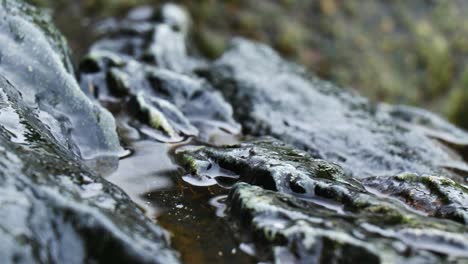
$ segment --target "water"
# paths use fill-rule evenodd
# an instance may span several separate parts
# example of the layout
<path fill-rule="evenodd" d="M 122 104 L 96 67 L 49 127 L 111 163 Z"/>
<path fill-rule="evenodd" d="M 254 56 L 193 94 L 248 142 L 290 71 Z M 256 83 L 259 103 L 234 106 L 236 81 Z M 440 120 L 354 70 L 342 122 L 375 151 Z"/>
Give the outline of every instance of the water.
<path fill-rule="evenodd" d="M 132 154 L 120 161 L 118 170 L 106 178 L 109 181 L 120 187 L 129 195 L 131 199 L 144 209 L 147 215 L 153 218 L 160 215 L 162 208 L 157 207 L 148 200 L 148 193 L 157 192 L 161 190 L 171 189 L 175 187 L 173 176 L 178 171 L 178 166 L 174 165 L 168 155 L 168 148 L 166 144 L 156 142 L 148 140 L 143 140 L 132 143 Z"/>
<path fill-rule="evenodd" d="M 216 216 L 224 216 L 224 214 L 220 214 L 220 208 L 214 207 L 210 200 L 226 192 L 226 190 L 216 186 L 208 187 L 209 188 L 192 186 L 179 179 L 175 189 L 151 193 L 150 200 L 161 207 L 165 207 L 165 213 L 161 215 L 156 219 L 160 225 L 174 234 L 172 238 L 172 244 L 182 255 L 182 260 L 186 263 L 255 263 L 254 259 L 246 254 L 239 248 L 240 244 L 234 236 L 225 218 Z"/>
<path fill-rule="evenodd" d="M 220 186 L 215 182 L 210 186 L 195 186 L 183 180 L 187 173 L 173 162 L 172 155 L 177 148 L 189 145 L 190 141 L 170 145 L 150 140 L 136 140 L 129 144 L 132 154 L 120 161 L 119 168 L 115 173 L 109 175 L 106 179 L 120 187 L 129 195 L 134 202 L 144 210 L 148 217 L 152 219 L 171 233 L 172 246 L 181 253 L 181 259 L 186 263 L 256 263 L 255 259 L 243 251 L 240 242 L 234 235 L 224 212 L 226 206 L 224 202 L 227 196 L 228 189 Z"/>

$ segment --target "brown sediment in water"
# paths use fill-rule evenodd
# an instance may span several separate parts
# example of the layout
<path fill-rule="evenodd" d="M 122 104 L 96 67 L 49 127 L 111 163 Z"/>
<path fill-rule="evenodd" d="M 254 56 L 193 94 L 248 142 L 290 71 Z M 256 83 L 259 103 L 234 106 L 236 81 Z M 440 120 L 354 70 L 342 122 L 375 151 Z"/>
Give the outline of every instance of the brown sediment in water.
<path fill-rule="evenodd" d="M 148 198 L 155 203 L 167 208 L 164 214 L 160 215 L 157 220 L 160 225 L 173 234 L 172 239 L 172 245 L 181 253 L 183 261 L 187 263 L 255 263 L 254 259 L 239 249 L 239 244 L 233 234 L 225 218 L 216 217 L 217 208 L 209 204 L 214 197 L 225 195 L 227 191 L 217 186 L 209 187 L 198 187 L 192 186 L 179 179 L 175 189 L 151 193 Z"/>
<path fill-rule="evenodd" d="M 122 159 L 118 170 L 106 179 L 124 190 L 138 206 L 145 210 L 147 216 L 169 231 L 171 235 L 172 246 L 180 252 L 182 261 L 189 263 L 256 263 L 255 259 L 242 251 L 238 240 L 223 214 L 223 199 L 227 194 L 229 190 L 220 186 L 202 187 L 193 186 L 182 180 L 185 171 L 175 164 L 171 155 L 176 148 L 189 144 L 188 142 L 173 146 L 159 142 L 142 140 L 131 143 L 129 147 L 133 150 L 132 155 Z"/>

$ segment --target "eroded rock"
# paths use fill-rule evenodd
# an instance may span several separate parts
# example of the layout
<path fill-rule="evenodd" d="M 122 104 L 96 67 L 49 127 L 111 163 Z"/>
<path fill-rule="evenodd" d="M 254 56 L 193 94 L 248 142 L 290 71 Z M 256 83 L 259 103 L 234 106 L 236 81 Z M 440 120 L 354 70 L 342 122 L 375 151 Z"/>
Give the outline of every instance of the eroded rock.
<path fill-rule="evenodd" d="M 0 226 L 0 254 L 3 263 L 74 263 L 113 262 L 150 263 L 178 263 L 177 254 L 169 248 L 168 236 L 165 231 L 146 218 L 141 210 L 118 188 L 110 184 L 81 164 L 78 158 L 49 132 L 47 124 L 42 121 L 22 98 L 20 92 L 2 77 L 0 82 L 0 215 L 2 219 Z"/>
<path fill-rule="evenodd" d="M 366 185 L 375 188 L 383 193 L 400 199 L 412 207 L 416 208 L 425 212 L 432 216 L 447 218 L 460 222 L 464 224 L 468 224 L 468 188 L 450 179 L 438 176 L 420 175 L 407 173 L 389 177 L 372 177 L 365 180 Z"/>
<path fill-rule="evenodd" d="M 438 263 L 447 261 L 464 262 L 467 258 L 466 251 L 468 246 L 466 232 L 463 228 L 450 226 L 444 229 L 444 223 L 438 223 L 435 227 L 431 227 L 435 222 L 429 223 L 420 218 L 414 223 L 406 223 L 384 226 L 378 223 L 366 223 L 368 219 L 359 214 L 342 215 L 326 209 L 319 204 L 292 196 L 267 190 L 241 182 L 233 188 L 230 195 L 228 211 L 238 228 L 244 234 L 246 241 L 254 241 L 256 252 L 260 258 L 271 259 L 281 263 L 323 263 L 336 262 L 353 263 L 357 262 L 374 263 Z M 380 217 L 375 216 L 376 222 Z"/>
<path fill-rule="evenodd" d="M 63 38 L 51 23 L 48 15 L 20 1 L 10 0 L 2 0 L 0 8 L 0 39 L 2 44 L 0 48 L 0 74 L 10 82 L 21 95 L 24 102 L 35 115 L 40 118 L 51 134 L 60 144 L 85 159 L 91 159 L 101 156 L 112 156 L 117 157 L 122 152 L 116 132 L 115 122 L 111 115 L 101 107 L 89 100 L 81 90 L 75 78 L 69 57 L 69 51 Z"/>
<path fill-rule="evenodd" d="M 144 216 L 144 212 L 134 204 L 123 191 L 108 182 L 84 165 L 86 160 L 104 156 L 117 162 L 121 150 L 114 120 L 108 112 L 87 98 L 74 78 L 65 42 L 50 22 L 48 16 L 21 1 L 1 0 L 0 5 L 0 102 L 0 210 L 0 255 L 3 263 L 94 263 L 111 262 L 146 263 L 178 263 L 178 254 L 169 247 L 168 233 Z M 95 170 L 101 161 L 93 160 Z"/>
<path fill-rule="evenodd" d="M 106 37 L 94 44 L 90 52 L 81 64 L 81 83 L 84 90 L 102 101 L 115 101 L 124 102 L 127 112 L 135 113 L 141 124 L 132 123 L 132 126 L 137 127 L 141 133 L 152 138 L 165 142 L 181 141 L 184 137 L 197 136 L 201 139 L 207 141 L 213 133 L 220 129 L 232 134 L 238 134 L 241 128 L 232 117 L 233 113 L 231 106 L 225 102 L 220 93 L 214 90 L 209 83 L 191 73 L 193 68 L 205 65 L 203 61 L 189 56 L 185 45 L 186 35 L 189 25 L 189 19 L 182 9 L 174 5 L 164 5 L 159 12 L 146 8 L 135 10 L 122 22 L 110 21 L 102 29 Z"/>
<path fill-rule="evenodd" d="M 358 178 L 370 176 L 389 176 L 408 171 L 423 174 L 449 175 L 454 177 L 460 182 L 465 182 L 465 176 L 468 169 L 462 153 L 454 150 L 452 144 L 465 149 L 467 134 L 434 115 L 421 110 L 372 104 L 360 96 L 309 75 L 301 68 L 285 61 L 269 47 L 237 38 L 228 51 L 210 67 L 199 70 L 199 74 L 208 78 L 213 85 L 224 94 L 227 100 L 234 106 L 235 115 L 246 133 L 255 136 L 270 135 L 283 140 L 309 152 L 314 157 L 336 162 L 347 172 Z M 438 139 L 444 140 L 442 145 Z"/>
<path fill-rule="evenodd" d="M 416 204 L 430 204 L 441 197 L 438 192 L 429 192 L 417 197 L 418 203 L 404 203 L 396 199 L 390 199 L 385 196 L 386 191 L 378 192 L 369 187 L 375 187 L 370 179 L 364 181 L 351 177 L 338 165 L 322 160 L 314 159 L 311 155 L 271 138 L 267 138 L 224 147 L 205 147 L 181 149 L 178 153 L 179 162 L 187 168 L 195 179 L 223 177 L 209 172 L 227 170 L 241 182 L 233 186 L 228 201 L 228 213 L 233 221 L 257 247 L 257 254 L 266 259 L 273 258 L 277 261 L 292 262 L 306 262 L 312 260 L 319 262 L 336 261 L 368 261 L 372 263 L 389 262 L 393 263 L 406 262 L 437 262 L 456 259 L 467 260 L 468 239 L 466 226 L 455 222 L 428 217 L 425 210 Z M 459 213 L 463 213 L 464 197 L 467 189 L 457 185 L 456 191 L 465 192 L 460 195 L 444 195 L 445 203 L 456 206 Z M 432 214 L 437 217 L 455 219 L 450 214 Z M 440 181 L 454 182 L 447 178 L 439 177 Z"/>
<path fill-rule="evenodd" d="M 227 214 L 243 241 L 253 243 L 259 260 L 283 262 L 333 262 L 436 263 L 450 261 L 468 261 L 467 213 L 466 162 L 467 134 L 436 116 L 421 110 L 401 106 L 373 105 L 364 98 L 307 75 L 303 69 L 284 61 L 268 47 L 243 40 L 235 41 L 231 50 L 213 64 L 191 55 L 185 45 L 189 17 L 177 6 L 166 4 L 159 13 L 145 7 L 134 10 L 121 23 L 111 19 L 101 27 L 103 38 L 95 44 L 80 66 L 80 82 L 85 93 L 103 102 L 128 129 L 163 142 L 178 142 L 189 136 L 208 143 L 215 130 L 238 134 L 240 127 L 234 119 L 232 110 L 249 136 L 271 135 L 291 144 L 296 148 L 271 138 L 259 139 L 224 147 L 189 147 L 178 150 L 178 160 L 193 174 L 182 177 L 187 183 L 200 186 L 218 185 L 232 189 L 227 202 Z M 4 82 L 4 109 L 0 113 L 0 142 L 5 149 L 0 155 L 5 174 L 0 186 L 8 196 L 0 196 L 6 220 L 0 226 L 7 250 L 0 252 L 13 262 L 20 258 L 45 262 L 72 262 L 113 261 L 170 263 L 177 262 L 177 254 L 170 249 L 165 232 L 147 219 L 123 193 L 84 168 L 68 150 L 78 151 L 67 143 L 67 130 L 51 128 L 48 122 L 41 121 L 31 100 L 16 93 L 20 79 L 9 84 Z M 44 79 L 54 84 L 64 78 L 67 88 L 71 70 L 61 73 L 68 63 L 65 55 L 56 79 L 48 79 L 50 74 L 38 75 L 38 84 Z M 16 41 L 14 31 L 3 34 L 11 42 Z M 36 102 L 41 113 L 49 110 Z M 62 254 L 71 246 L 74 254 Z M 74 97 L 63 97 L 64 103 Z M 224 100 L 221 93 L 227 98 L 231 105 Z M 416 174 L 400 174 L 408 171 Z"/>

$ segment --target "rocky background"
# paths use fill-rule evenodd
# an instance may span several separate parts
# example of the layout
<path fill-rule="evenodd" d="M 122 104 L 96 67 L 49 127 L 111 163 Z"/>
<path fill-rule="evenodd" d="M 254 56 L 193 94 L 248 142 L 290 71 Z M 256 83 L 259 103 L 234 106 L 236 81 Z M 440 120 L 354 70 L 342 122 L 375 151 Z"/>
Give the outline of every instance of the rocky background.
<path fill-rule="evenodd" d="M 0 0 L 0 258 L 6 263 L 325 263 L 466 263 L 468 259 L 468 151 L 468 133 L 438 115 L 416 107 L 374 102 L 351 90 L 322 79 L 303 66 L 289 61 L 268 45 L 236 36 L 217 52 L 203 45 L 203 33 L 195 10 L 195 20 L 179 5 L 140 6 L 122 15 L 95 22 L 94 18 L 122 10 L 117 0 L 115 10 L 104 2 L 40 3 L 54 5 L 57 21 L 68 21 L 67 30 L 79 29 L 81 33 L 71 38 L 73 45 L 80 44 L 73 58 L 65 39 L 53 24 L 48 12 L 17 0 Z M 327 16 L 349 15 L 364 9 L 336 1 L 318 1 L 315 11 Z M 247 3 L 231 2 L 223 12 Z M 435 3 L 422 1 L 415 11 Z M 60 3 L 74 12 L 60 13 Z M 440 47 L 441 39 L 425 42 Z M 320 44 L 321 49 L 341 43 L 332 41 L 330 45 Z M 282 2 L 275 5 L 292 6 L 295 2 Z M 74 25 L 71 13 L 79 16 Z M 360 70 L 358 66 L 348 65 L 353 70 Z M 272 10 L 262 4 L 262 11 Z"/>
<path fill-rule="evenodd" d="M 297 0 L 267 1 L 245 1 L 241 0 L 223 1 L 210 0 L 186 1 L 177 1 L 183 4 L 193 17 L 193 42 L 202 54 L 214 59 L 224 51 L 230 38 L 234 35 L 240 35 L 267 43 L 287 57 L 305 66 L 320 77 L 334 82 L 342 86 L 357 89 L 372 100 L 426 107 L 442 114 L 461 127 L 468 128 L 468 121 L 464 114 L 467 110 L 465 102 L 468 97 L 468 75 L 466 63 L 468 53 L 467 22 L 465 14 L 468 10 L 468 2 L 461 0 L 422 1 L 324 0 L 305 1 Z M 34 3 L 52 8 L 55 20 L 68 39 L 76 55 L 82 54 L 93 39 L 90 31 L 82 28 L 91 27 L 99 18 L 124 14 L 129 7 L 145 4 L 154 6 L 165 2 L 157 0 L 84 0 L 78 1 L 56 0 L 29 0 Z"/>

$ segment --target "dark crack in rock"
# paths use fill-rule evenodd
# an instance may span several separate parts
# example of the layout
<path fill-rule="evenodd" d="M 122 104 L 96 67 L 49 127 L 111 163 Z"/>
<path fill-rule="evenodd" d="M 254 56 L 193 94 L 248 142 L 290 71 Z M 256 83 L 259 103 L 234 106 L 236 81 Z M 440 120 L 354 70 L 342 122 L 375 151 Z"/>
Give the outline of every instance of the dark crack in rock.
<path fill-rule="evenodd" d="M 144 216 L 143 212 L 118 188 L 110 184 L 83 166 L 77 158 L 49 132 L 48 124 L 43 122 L 23 99 L 20 93 L 3 76 L 0 80 L 0 215 L 0 255 L 3 263 L 102 263 L 106 262 L 133 263 L 178 263 L 178 254 L 170 249 L 166 232 Z"/>
<path fill-rule="evenodd" d="M 301 68 L 285 61 L 267 46 L 236 38 L 229 50 L 210 67 L 197 70 L 200 75 L 206 77 L 218 90 L 222 91 L 228 101 L 234 106 L 235 115 L 246 133 L 255 136 L 270 135 L 283 140 L 307 151 L 315 157 L 335 162 L 357 178 L 372 176 L 389 176 L 404 172 L 435 174 L 454 176 L 458 182 L 465 182 L 468 169 L 462 150 L 466 150 L 468 134 L 450 125 L 439 117 L 421 110 L 383 105 L 373 105 L 360 96 L 309 75 Z"/>
<path fill-rule="evenodd" d="M 20 1 L 10 0 L 0 0 L 0 73 L 22 94 L 22 99 L 47 127 L 54 138 L 62 145 L 73 151 L 77 155 L 85 159 L 91 159 L 101 156 L 112 156 L 117 157 L 122 152 L 116 132 L 116 127 L 113 117 L 105 110 L 87 98 L 75 79 L 69 56 L 69 51 L 63 38 L 51 23 L 47 14 Z"/>
<path fill-rule="evenodd" d="M 201 182 L 214 178 L 218 181 L 225 175 L 238 175 L 231 185 L 238 181 L 245 182 L 234 185 L 228 200 L 228 213 L 233 221 L 257 248 L 257 254 L 266 260 L 273 258 L 280 262 L 309 262 L 326 263 L 330 261 L 342 261 L 357 262 L 366 260 L 371 263 L 387 262 L 392 263 L 413 262 L 437 263 L 446 260 L 459 260 L 468 261 L 468 241 L 466 226 L 447 220 L 427 217 L 418 207 L 391 198 L 364 185 L 347 174 L 339 165 L 314 158 L 307 153 L 296 149 L 272 138 L 266 138 L 224 147 L 205 147 L 180 149 L 177 154 L 179 161 L 192 173 L 191 177 Z M 445 195 L 448 204 L 464 204 L 463 198 Z M 427 193 L 419 203 L 430 202 L 439 197 L 439 193 Z M 441 181 L 454 181 L 441 177 Z M 435 214 L 437 218 L 447 215 Z"/>
<path fill-rule="evenodd" d="M 132 113 L 141 122 L 130 124 L 147 136 L 165 142 L 177 142 L 188 136 L 197 136 L 202 140 L 207 141 L 213 133 L 219 130 L 232 134 L 239 134 L 240 126 L 234 121 L 232 107 L 224 100 L 219 92 L 214 90 L 209 83 L 191 73 L 192 69 L 205 64 L 201 61 L 188 56 L 185 42 L 190 20 L 183 10 L 172 4 L 162 6 L 161 11 L 152 11 L 152 9 L 138 9 L 130 13 L 122 22 L 108 21 L 101 29 L 105 37 L 94 45 L 80 66 L 82 88 L 89 94 L 103 101 L 110 101 L 124 103 L 126 111 Z"/>

